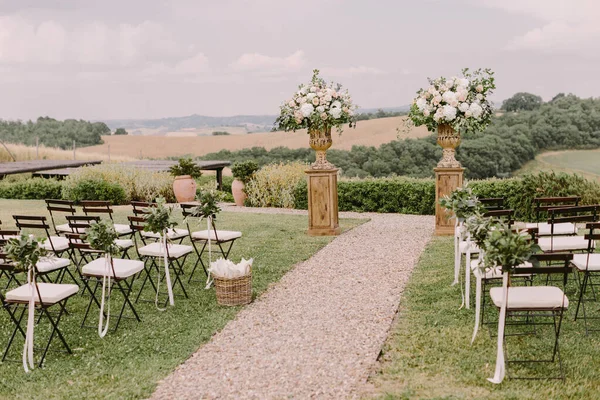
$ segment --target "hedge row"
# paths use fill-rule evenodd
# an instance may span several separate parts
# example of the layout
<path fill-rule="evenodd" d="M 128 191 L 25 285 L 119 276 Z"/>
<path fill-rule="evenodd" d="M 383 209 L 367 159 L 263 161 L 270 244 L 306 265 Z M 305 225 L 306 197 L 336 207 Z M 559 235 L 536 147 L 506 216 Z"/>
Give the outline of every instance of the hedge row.
<path fill-rule="evenodd" d="M 376 212 L 433 215 L 435 211 L 435 183 L 433 179 L 415 179 L 400 177 L 394 178 L 354 180 L 342 180 L 338 184 L 339 211 Z M 533 221 L 535 217 L 533 207 L 534 197 L 578 195 L 582 197 L 582 204 L 600 204 L 600 184 L 587 180 L 579 175 L 549 172 L 543 172 L 509 179 L 494 179 L 469 181 L 469 185 L 478 197 L 505 197 L 507 207 L 514 209 L 516 219 Z M 296 187 L 295 196 L 295 209 L 307 209 L 307 186 L 305 180 Z"/>

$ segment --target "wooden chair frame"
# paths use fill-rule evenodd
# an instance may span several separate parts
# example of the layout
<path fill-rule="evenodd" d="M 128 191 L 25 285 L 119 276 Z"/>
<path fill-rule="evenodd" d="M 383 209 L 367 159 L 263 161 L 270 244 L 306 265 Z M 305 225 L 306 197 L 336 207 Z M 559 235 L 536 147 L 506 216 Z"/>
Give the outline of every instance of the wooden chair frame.
<path fill-rule="evenodd" d="M 55 220 L 55 214 L 60 213 L 68 215 L 75 215 L 76 213 L 75 203 L 69 200 L 49 199 L 45 200 L 50 217 L 52 228 L 57 236 L 60 236 L 67 232 L 58 231 L 57 226 Z"/>

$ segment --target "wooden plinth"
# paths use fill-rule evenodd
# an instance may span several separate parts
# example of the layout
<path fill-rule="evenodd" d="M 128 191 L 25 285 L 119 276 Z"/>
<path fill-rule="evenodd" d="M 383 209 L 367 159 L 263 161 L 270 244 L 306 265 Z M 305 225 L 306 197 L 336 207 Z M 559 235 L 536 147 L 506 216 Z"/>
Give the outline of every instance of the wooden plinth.
<path fill-rule="evenodd" d="M 436 206 L 435 211 L 436 219 L 435 234 L 440 236 L 445 235 L 454 235 L 454 221 L 452 218 L 452 213 L 441 207 L 439 201 L 441 198 L 451 193 L 457 188 L 463 186 L 463 176 L 464 168 L 435 168 L 436 190 Z"/>
<path fill-rule="evenodd" d="M 337 169 L 330 170 L 306 170 L 308 182 L 308 211 L 309 227 L 307 234 L 311 236 L 328 236 L 339 235 L 341 231 L 339 225 L 338 217 Z"/>

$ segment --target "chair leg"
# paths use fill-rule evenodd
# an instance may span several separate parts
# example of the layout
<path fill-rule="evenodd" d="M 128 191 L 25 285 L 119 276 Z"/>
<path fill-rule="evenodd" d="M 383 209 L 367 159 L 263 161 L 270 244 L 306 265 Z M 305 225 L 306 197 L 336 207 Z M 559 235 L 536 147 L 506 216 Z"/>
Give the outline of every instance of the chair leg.
<path fill-rule="evenodd" d="M 41 311 L 45 313 L 53 328 L 49 339 L 45 349 L 42 355 L 42 357 L 39 363 L 39 367 L 41 367 L 55 334 L 57 334 L 69 354 L 73 354 L 61 332 L 58 327 L 59 324 L 66 306 L 67 298 L 63 302 L 63 307 L 61 307 L 55 322 L 52 318 L 51 314 L 49 313 L 47 308 L 43 307 Z"/>
<path fill-rule="evenodd" d="M 21 324 L 27 308 L 23 306 L 21 314 L 18 319 L 14 315 L 17 311 L 18 307 L 15 307 L 15 310 L 13 311 L 10 310 L 9 306 L 5 306 L 11 318 L 15 325 L 15 328 L 8 342 L 4 353 L 1 361 L 5 361 L 12 344 L 18 330 L 22 335 L 24 339 L 26 336 L 26 332 L 22 329 Z"/>

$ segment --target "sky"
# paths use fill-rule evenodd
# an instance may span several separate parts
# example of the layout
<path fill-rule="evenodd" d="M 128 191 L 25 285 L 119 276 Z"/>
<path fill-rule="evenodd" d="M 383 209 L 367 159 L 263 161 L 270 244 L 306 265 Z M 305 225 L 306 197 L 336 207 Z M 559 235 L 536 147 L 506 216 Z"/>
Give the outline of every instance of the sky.
<path fill-rule="evenodd" d="M 548 100 L 561 91 L 585 97 L 600 97 L 600 23 L 600 0 L 591 0 L 261 0 L 0 0 L 0 119 L 34 119 L 42 115 L 57 118 L 93 119 L 156 118 L 196 114 L 218 116 L 245 114 L 277 114 L 279 105 L 293 94 L 299 84 L 310 80 L 312 70 L 318 68 L 325 79 L 339 82 L 349 89 L 356 104 L 364 108 L 392 107 L 409 104 L 418 88 L 427 85 L 426 77 L 457 76 L 462 68 L 493 68 L 498 86 L 493 98 L 497 104 L 518 91 L 532 92 Z"/>

